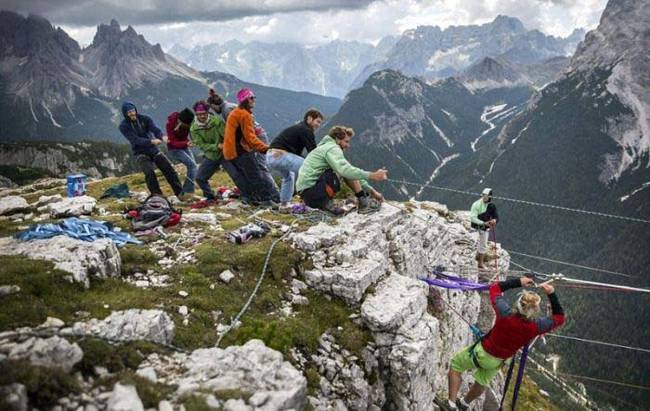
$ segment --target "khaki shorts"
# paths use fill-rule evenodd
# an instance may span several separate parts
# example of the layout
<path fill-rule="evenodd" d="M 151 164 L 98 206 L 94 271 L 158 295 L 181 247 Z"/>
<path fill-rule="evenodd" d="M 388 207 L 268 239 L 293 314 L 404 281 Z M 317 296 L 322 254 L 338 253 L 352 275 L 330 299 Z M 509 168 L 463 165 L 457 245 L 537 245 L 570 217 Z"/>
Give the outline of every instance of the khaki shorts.
<path fill-rule="evenodd" d="M 478 234 L 477 251 L 480 254 L 486 254 L 488 250 L 488 230 L 478 230 Z"/>
<path fill-rule="evenodd" d="M 478 343 L 474 349 L 475 354 L 481 367 L 481 368 L 476 367 L 471 357 L 470 352 L 471 345 L 466 347 L 452 358 L 451 363 L 451 368 L 455 371 L 462 373 L 471 370 L 475 370 L 473 376 L 476 382 L 482 386 L 487 386 L 496 375 L 503 364 L 504 360 L 494 357 L 483 350 L 482 344 Z"/>

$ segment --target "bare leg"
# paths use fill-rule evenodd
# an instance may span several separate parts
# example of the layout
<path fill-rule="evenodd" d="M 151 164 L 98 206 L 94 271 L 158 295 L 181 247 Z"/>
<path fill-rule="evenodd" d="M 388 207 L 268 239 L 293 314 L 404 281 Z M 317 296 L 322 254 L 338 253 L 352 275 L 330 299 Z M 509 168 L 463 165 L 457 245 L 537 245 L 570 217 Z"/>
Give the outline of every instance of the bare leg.
<path fill-rule="evenodd" d="M 363 190 L 362 189 L 361 185 L 359 181 L 360 180 L 354 180 L 344 179 L 345 183 L 352 189 L 355 194 L 356 194 Z"/>
<path fill-rule="evenodd" d="M 485 387 L 475 382 L 474 382 L 470 388 L 470 389 L 465 397 L 465 402 L 470 403 L 475 399 L 482 395 L 485 390 Z"/>
<path fill-rule="evenodd" d="M 461 373 L 458 372 L 450 368 L 448 375 L 449 393 L 448 397 L 450 402 L 455 402 L 457 398 L 458 393 L 462 381 L 461 377 Z"/>

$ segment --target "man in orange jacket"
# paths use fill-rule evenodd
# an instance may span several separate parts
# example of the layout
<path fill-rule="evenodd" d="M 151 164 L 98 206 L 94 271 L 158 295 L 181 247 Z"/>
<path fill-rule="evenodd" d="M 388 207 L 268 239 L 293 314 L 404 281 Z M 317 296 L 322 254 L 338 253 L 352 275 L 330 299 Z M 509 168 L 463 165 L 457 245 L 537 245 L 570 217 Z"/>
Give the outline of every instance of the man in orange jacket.
<path fill-rule="evenodd" d="M 243 87 L 237 94 L 238 107 L 232 110 L 227 119 L 226 124 L 223 145 L 223 154 L 224 158 L 223 167 L 240 190 L 243 199 L 257 205 L 274 206 L 279 202 L 279 193 L 276 186 L 263 176 L 263 171 L 255 160 L 254 153 L 266 153 L 269 147 L 256 136 L 252 112 L 255 106 L 256 98 L 252 90 Z"/>

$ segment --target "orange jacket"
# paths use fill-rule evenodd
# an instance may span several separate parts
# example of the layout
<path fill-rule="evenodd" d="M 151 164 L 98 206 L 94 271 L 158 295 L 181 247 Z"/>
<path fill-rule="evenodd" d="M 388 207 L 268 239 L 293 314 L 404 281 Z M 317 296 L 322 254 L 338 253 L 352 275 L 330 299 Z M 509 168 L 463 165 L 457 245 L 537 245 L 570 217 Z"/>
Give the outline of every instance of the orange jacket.
<path fill-rule="evenodd" d="M 238 107 L 228 115 L 226 123 L 223 144 L 223 155 L 226 160 L 232 160 L 236 158 L 244 152 L 256 151 L 257 152 L 266 152 L 269 147 L 256 136 L 254 128 L 254 123 L 252 115 L 248 110 Z"/>

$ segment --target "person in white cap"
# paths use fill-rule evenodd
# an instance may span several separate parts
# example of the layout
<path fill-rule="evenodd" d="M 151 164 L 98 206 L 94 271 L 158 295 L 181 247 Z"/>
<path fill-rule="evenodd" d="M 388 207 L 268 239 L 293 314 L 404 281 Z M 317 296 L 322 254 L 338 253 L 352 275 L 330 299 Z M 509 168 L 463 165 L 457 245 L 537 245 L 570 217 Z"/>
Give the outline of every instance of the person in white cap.
<path fill-rule="evenodd" d="M 470 211 L 471 223 L 472 228 L 477 229 L 479 234 L 477 246 L 477 254 L 476 258 L 478 262 L 478 269 L 485 269 L 485 263 L 488 247 L 488 230 L 494 229 L 498 221 L 498 215 L 496 207 L 492 201 L 492 188 L 485 188 L 481 194 L 481 198 L 473 203 Z"/>

